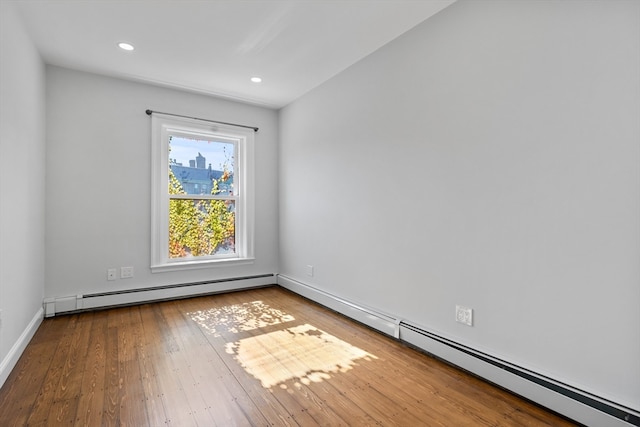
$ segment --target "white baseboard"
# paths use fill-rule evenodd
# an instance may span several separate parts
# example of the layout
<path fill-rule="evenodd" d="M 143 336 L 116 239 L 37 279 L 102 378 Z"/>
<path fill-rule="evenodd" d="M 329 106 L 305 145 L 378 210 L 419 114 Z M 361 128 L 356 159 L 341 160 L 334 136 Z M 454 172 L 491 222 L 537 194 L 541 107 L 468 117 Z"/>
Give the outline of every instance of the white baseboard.
<path fill-rule="evenodd" d="M 383 314 L 338 297 L 286 276 L 278 275 L 277 282 L 281 286 L 381 332 L 394 337 L 461 368 L 540 405 L 587 426 L 610 427 L 621 427 L 640 426 L 640 413 L 633 409 L 615 403 L 522 368 L 514 364 L 498 359 L 442 337 L 410 322 L 387 314 Z"/>
<path fill-rule="evenodd" d="M 640 414 L 630 409 L 561 383 L 544 376 L 454 342 L 403 321 L 400 326 L 400 339 L 439 358 L 459 367 L 549 409 L 587 426 L 608 427 L 628 427 L 638 424 Z M 625 415 L 629 421 L 624 421 Z"/>
<path fill-rule="evenodd" d="M 277 275 L 277 283 L 281 286 L 320 304 L 388 335 L 399 338 L 399 323 L 398 319 L 374 309 L 369 308 L 362 305 L 353 303 L 330 294 L 283 275 Z"/>
<path fill-rule="evenodd" d="M 4 384 L 12 370 L 14 368 L 26 347 L 31 340 L 43 320 L 44 311 L 41 307 L 34 316 L 6 356 L 0 363 L 0 388 Z"/>
<path fill-rule="evenodd" d="M 148 302 L 189 297 L 193 296 L 227 292 L 277 284 L 275 274 L 265 274 L 260 275 L 216 280 L 203 282 L 169 285 L 150 288 L 134 289 L 110 292 L 48 298 L 44 300 L 47 317 L 77 311 L 116 306 L 136 304 Z"/>

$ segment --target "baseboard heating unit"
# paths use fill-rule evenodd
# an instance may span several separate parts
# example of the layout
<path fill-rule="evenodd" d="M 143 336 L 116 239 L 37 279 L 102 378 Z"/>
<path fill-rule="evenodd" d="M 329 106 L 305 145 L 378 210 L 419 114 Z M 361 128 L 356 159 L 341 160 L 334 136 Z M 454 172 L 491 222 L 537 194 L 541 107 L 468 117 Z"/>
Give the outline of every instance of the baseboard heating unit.
<path fill-rule="evenodd" d="M 636 410 L 584 391 L 514 364 L 458 343 L 414 323 L 341 298 L 294 279 L 278 274 L 277 283 L 281 286 L 342 314 L 447 362 L 564 416 L 587 426 L 600 427 L 621 427 L 640 426 L 640 413 Z"/>
<path fill-rule="evenodd" d="M 631 409 L 570 386 L 510 363 L 475 350 L 428 331 L 420 327 L 401 321 L 400 326 L 400 339 L 410 344 L 464 369 L 493 383 L 583 424 L 596 427 L 615 426 L 640 426 L 640 414 Z"/>
<path fill-rule="evenodd" d="M 276 281 L 275 274 L 261 274 L 249 276 L 228 278 L 188 283 L 174 284 L 159 286 L 80 295 L 67 297 L 46 298 L 44 302 L 45 316 L 50 317 L 61 314 L 99 308 L 136 304 L 147 302 L 188 297 L 199 295 L 211 294 L 274 285 Z"/>

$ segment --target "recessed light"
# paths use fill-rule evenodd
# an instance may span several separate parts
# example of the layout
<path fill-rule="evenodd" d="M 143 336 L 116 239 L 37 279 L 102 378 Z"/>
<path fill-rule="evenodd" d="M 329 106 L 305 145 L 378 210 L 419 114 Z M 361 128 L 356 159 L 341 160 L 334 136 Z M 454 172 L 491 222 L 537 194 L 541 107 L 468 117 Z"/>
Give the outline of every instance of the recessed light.
<path fill-rule="evenodd" d="M 253 77 L 252 76 L 251 81 L 255 83 L 259 83 L 263 81 L 262 80 L 260 77 Z"/>
<path fill-rule="evenodd" d="M 125 42 L 120 42 L 122 43 L 118 43 L 118 46 L 122 49 L 127 51 L 131 51 L 134 50 L 134 46 L 130 44 Z"/>

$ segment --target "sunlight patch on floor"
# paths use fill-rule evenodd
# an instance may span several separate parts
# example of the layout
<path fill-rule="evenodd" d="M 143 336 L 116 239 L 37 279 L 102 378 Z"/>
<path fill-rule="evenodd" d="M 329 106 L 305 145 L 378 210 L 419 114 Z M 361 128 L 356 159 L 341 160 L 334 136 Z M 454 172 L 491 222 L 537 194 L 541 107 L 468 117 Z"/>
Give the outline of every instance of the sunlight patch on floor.
<path fill-rule="evenodd" d="M 330 378 L 332 374 L 349 371 L 356 365 L 358 360 L 371 360 L 377 357 L 308 324 L 297 326 L 244 339 L 226 345 L 226 351 L 234 356 L 243 368 L 250 374 L 259 380 L 265 388 L 270 388 L 279 384 L 282 388 L 286 388 L 285 381 L 294 380 L 295 385 L 319 382 Z"/>
<path fill-rule="evenodd" d="M 271 307 L 261 301 L 255 301 L 247 303 L 236 304 L 189 313 L 186 314 L 208 332 L 218 337 L 223 332 L 238 333 L 289 322 L 295 320 L 294 317 L 280 310 Z"/>

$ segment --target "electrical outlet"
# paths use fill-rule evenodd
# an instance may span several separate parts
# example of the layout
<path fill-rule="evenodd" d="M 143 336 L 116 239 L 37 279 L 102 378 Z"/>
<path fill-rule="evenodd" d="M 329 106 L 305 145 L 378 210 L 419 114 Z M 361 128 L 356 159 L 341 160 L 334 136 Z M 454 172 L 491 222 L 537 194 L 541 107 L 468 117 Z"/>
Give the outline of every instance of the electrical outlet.
<path fill-rule="evenodd" d="M 107 280 L 110 281 L 115 281 L 117 278 L 117 271 L 115 268 L 111 268 L 107 270 Z"/>
<path fill-rule="evenodd" d="M 132 278 L 134 275 L 134 267 L 130 266 L 128 267 L 121 267 L 121 272 L 120 276 L 122 279 L 127 278 Z"/>
<path fill-rule="evenodd" d="M 462 306 L 456 305 L 456 322 L 462 323 L 469 326 L 473 326 L 473 309 Z"/>
<path fill-rule="evenodd" d="M 312 265 L 308 265 L 306 266 L 307 276 L 312 277 L 313 277 L 314 273 L 314 267 Z"/>

